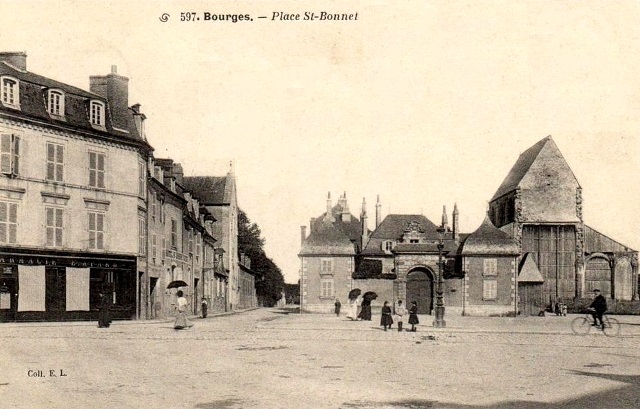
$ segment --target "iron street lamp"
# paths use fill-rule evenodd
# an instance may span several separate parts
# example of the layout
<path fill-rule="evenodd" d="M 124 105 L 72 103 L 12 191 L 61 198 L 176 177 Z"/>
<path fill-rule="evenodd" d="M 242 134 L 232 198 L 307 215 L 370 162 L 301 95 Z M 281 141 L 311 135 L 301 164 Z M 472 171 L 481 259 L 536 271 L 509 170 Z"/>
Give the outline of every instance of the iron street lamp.
<path fill-rule="evenodd" d="M 438 241 L 437 245 L 438 253 L 438 277 L 436 295 L 435 320 L 432 325 L 436 328 L 443 328 L 447 325 L 444 319 L 445 310 L 443 298 L 443 273 L 442 258 L 444 246 L 444 238 L 445 228 L 438 228 Z"/>

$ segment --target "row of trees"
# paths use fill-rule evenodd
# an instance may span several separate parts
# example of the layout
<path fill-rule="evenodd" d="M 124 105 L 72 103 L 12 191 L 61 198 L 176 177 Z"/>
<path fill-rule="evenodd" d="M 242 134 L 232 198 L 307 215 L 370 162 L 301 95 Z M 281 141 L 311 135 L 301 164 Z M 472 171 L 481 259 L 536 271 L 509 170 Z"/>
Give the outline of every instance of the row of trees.
<path fill-rule="evenodd" d="M 240 252 L 246 254 L 251 260 L 251 269 L 256 272 L 262 275 L 263 279 L 256 281 L 256 292 L 260 306 L 274 306 L 285 288 L 284 278 L 280 269 L 266 254 L 264 250 L 264 239 L 261 235 L 261 231 L 259 227 L 256 223 L 252 223 L 244 211 L 239 208 L 238 217 L 238 247 Z"/>

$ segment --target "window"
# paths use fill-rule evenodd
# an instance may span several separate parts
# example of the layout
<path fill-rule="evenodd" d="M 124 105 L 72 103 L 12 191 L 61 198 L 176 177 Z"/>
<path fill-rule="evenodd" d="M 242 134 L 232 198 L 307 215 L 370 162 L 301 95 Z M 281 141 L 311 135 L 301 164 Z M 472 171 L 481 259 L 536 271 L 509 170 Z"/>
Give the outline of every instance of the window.
<path fill-rule="evenodd" d="M 155 265 L 155 263 L 157 256 L 157 237 L 155 233 L 153 233 L 151 237 L 151 255 Z"/>
<path fill-rule="evenodd" d="M 321 262 L 321 274 L 332 274 L 333 272 L 333 260 L 329 259 L 322 259 Z"/>
<path fill-rule="evenodd" d="M 89 212 L 89 249 L 104 249 L 104 213 Z"/>
<path fill-rule="evenodd" d="M 159 202 L 159 211 L 160 221 L 163 225 L 165 222 L 164 203 L 164 201 L 162 198 Z"/>
<path fill-rule="evenodd" d="M 410 239 L 410 243 L 412 244 L 416 244 L 419 243 L 419 239 Z"/>
<path fill-rule="evenodd" d="M 391 253 L 391 250 L 392 252 L 394 246 L 394 242 L 389 240 L 385 240 L 387 241 L 383 241 L 381 245 L 383 251 L 384 251 L 387 253 Z"/>
<path fill-rule="evenodd" d="M 64 95 L 61 91 L 57 90 L 50 90 L 48 94 L 48 112 L 53 115 L 60 116 L 64 116 L 65 110 L 65 104 Z"/>
<path fill-rule="evenodd" d="M 145 163 L 141 162 L 139 162 L 139 192 L 138 192 L 140 197 L 144 197 L 145 196 L 146 188 L 146 170 Z"/>
<path fill-rule="evenodd" d="M 189 252 L 192 256 L 193 254 L 193 250 L 194 242 L 193 238 L 194 234 L 194 231 L 190 228 L 187 232 L 187 242 L 188 254 Z"/>
<path fill-rule="evenodd" d="M 104 103 L 97 101 L 90 101 L 90 122 L 95 125 L 101 126 L 105 126 L 105 107 Z"/>
<path fill-rule="evenodd" d="M 165 262 L 166 244 L 166 238 L 164 237 L 162 237 L 161 244 L 162 242 L 161 251 L 161 260 L 163 266 Z"/>
<path fill-rule="evenodd" d="M 177 248 L 177 231 L 178 225 L 177 227 L 177 222 L 175 219 L 171 219 L 171 247 L 175 249 Z"/>
<path fill-rule="evenodd" d="M 61 247 L 63 240 L 63 209 L 59 208 L 46 207 L 46 245 L 53 247 Z"/>
<path fill-rule="evenodd" d="M 0 243 L 16 243 L 17 227 L 17 203 L 0 202 Z"/>
<path fill-rule="evenodd" d="M 156 221 L 157 203 L 157 199 L 155 194 L 151 194 L 150 196 L 151 208 L 151 217 L 154 222 Z"/>
<path fill-rule="evenodd" d="M 139 217 L 139 254 L 141 255 L 145 255 L 146 253 L 146 229 L 145 218 L 143 217 Z"/>
<path fill-rule="evenodd" d="M 12 107 L 19 108 L 19 84 L 17 80 L 12 78 L 6 77 L 1 78 L 1 100 L 3 104 L 8 105 Z"/>
<path fill-rule="evenodd" d="M 483 274 L 485 276 L 496 276 L 497 274 L 497 259 L 493 258 L 491 259 L 484 259 Z"/>
<path fill-rule="evenodd" d="M 497 280 L 493 279 L 486 279 L 484 280 L 483 281 L 483 300 L 495 300 L 497 297 Z"/>
<path fill-rule="evenodd" d="M 63 182 L 64 156 L 64 146 L 58 144 L 47 142 L 47 180 Z"/>
<path fill-rule="evenodd" d="M 202 239 L 200 234 L 198 232 L 196 235 L 196 254 L 195 252 L 196 261 L 199 261 L 199 256 L 201 253 L 201 243 Z"/>
<path fill-rule="evenodd" d="M 18 175 L 19 155 L 20 136 L 9 134 L 0 134 L 0 172 L 6 175 Z"/>
<path fill-rule="evenodd" d="M 334 296 L 334 292 L 333 290 L 334 284 L 334 280 L 332 279 L 322 279 L 321 282 L 321 292 L 320 296 L 329 298 Z"/>
<path fill-rule="evenodd" d="M 97 188 L 104 188 L 105 186 L 104 182 L 105 176 L 105 156 L 103 153 L 93 152 L 89 152 L 89 186 Z"/>

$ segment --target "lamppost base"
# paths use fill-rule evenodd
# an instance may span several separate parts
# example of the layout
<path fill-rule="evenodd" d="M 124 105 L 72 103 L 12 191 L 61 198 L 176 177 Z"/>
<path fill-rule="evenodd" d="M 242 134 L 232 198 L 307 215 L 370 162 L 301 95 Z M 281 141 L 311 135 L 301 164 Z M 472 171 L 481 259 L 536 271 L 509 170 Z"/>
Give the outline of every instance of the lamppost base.
<path fill-rule="evenodd" d="M 436 306 L 435 309 L 435 319 L 433 322 L 433 327 L 438 328 L 442 328 L 446 327 L 446 322 L 444 319 L 445 306 Z"/>

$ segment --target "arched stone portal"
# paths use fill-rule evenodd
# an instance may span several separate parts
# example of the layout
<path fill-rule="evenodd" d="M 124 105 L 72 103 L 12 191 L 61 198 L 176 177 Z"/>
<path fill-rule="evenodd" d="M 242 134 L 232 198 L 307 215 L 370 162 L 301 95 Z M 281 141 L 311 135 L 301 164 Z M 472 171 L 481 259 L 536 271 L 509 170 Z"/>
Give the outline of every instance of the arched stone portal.
<path fill-rule="evenodd" d="M 431 314 L 433 309 L 434 291 L 434 274 L 429 269 L 422 267 L 411 269 L 407 275 L 406 288 L 406 307 L 409 308 L 412 301 L 416 301 L 418 308 L 418 314 Z"/>

